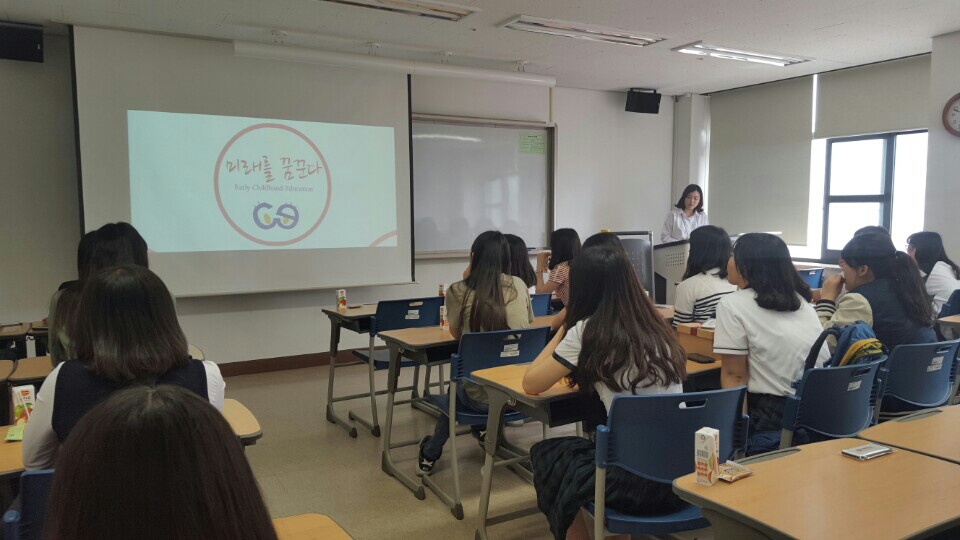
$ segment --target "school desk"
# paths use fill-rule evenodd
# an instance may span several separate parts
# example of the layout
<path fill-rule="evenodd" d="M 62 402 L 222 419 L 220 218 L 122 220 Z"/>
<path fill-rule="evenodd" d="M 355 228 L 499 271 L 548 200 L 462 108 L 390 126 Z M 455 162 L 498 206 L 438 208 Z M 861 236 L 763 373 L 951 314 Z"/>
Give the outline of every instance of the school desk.
<path fill-rule="evenodd" d="M 952 315 L 950 316 L 944 317 L 937 320 L 937 322 L 944 326 L 952 327 L 956 327 L 960 326 L 960 315 Z"/>
<path fill-rule="evenodd" d="M 48 338 L 49 328 L 46 320 L 31 322 L 30 324 L 30 329 L 27 334 L 27 338 L 35 340 L 35 356 L 46 356 L 48 353 Z"/>
<path fill-rule="evenodd" d="M 952 463 L 904 450 L 894 450 L 893 454 L 866 461 L 859 461 L 841 455 L 841 450 L 867 444 L 863 439 L 837 439 L 773 452 L 739 461 L 754 471 L 753 475 L 731 484 L 720 482 L 712 486 L 697 485 L 693 473 L 676 479 L 673 484 L 674 492 L 683 499 L 700 508 L 713 527 L 716 540 L 748 538 L 908 538 L 923 537 L 960 525 L 960 467 Z"/>
<path fill-rule="evenodd" d="M 330 339 L 330 361 L 328 369 L 326 420 L 345 429 L 351 437 L 357 437 L 357 429 L 349 420 L 345 419 L 336 413 L 333 407 L 334 403 L 356 399 L 369 396 L 369 392 L 335 397 L 333 394 L 334 390 L 335 370 L 338 368 L 364 364 L 360 361 L 344 363 L 337 363 L 336 359 L 339 348 L 340 334 L 342 328 L 361 334 L 366 334 L 370 332 L 371 322 L 372 317 L 376 314 L 377 304 L 373 303 L 340 309 L 335 306 L 329 306 L 322 308 L 322 312 L 328 317 L 331 326 Z"/>
<path fill-rule="evenodd" d="M 428 365 L 447 360 L 458 350 L 459 340 L 453 337 L 448 331 L 437 326 L 384 331 L 377 335 L 387 344 L 389 351 L 389 363 L 386 416 L 383 432 L 382 460 L 381 465 L 383 471 L 396 478 L 422 501 L 426 496 L 423 484 L 397 468 L 393 459 L 391 451 L 397 448 L 416 445 L 420 439 L 413 439 L 395 442 L 392 439 L 393 417 L 394 408 L 397 403 L 395 396 L 400 389 L 397 388 L 401 358 L 410 359 L 422 365 Z M 424 397 L 415 396 L 407 401 L 415 405 L 420 405 L 437 417 L 443 413 L 425 401 Z M 549 326 L 553 316 L 548 315 L 535 318 L 532 326 Z"/>
<path fill-rule="evenodd" d="M 26 341 L 30 328 L 30 323 L 16 323 L 14 324 L 0 325 L 0 341 L 12 341 L 15 346 L 17 358 L 23 358 L 27 356 Z"/>
<path fill-rule="evenodd" d="M 327 515 L 312 513 L 310 514 L 303 514 L 273 519 L 273 524 L 279 540 L 352 540 L 351 536 Z"/>
<path fill-rule="evenodd" d="M 223 415 L 230 425 L 236 435 L 244 446 L 249 446 L 255 444 L 263 435 L 259 422 L 253 414 L 243 405 L 236 400 L 232 399 L 224 399 Z"/>
<path fill-rule="evenodd" d="M 53 368 L 51 357 L 47 356 L 23 358 L 18 361 L 16 369 L 10 376 L 8 380 L 11 385 L 36 384 L 36 391 L 39 391 L 39 386 L 43 381 L 51 372 Z"/>
<path fill-rule="evenodd" d="M 489 399 L 488 420 L 484 447 L 485 453 L 479 507 L 479 522 L 475 537 L 484 540 L 489 536 L 486 527 L 540 512 L 535 505 L 493 517 L 489 517 L 489 505 L 495 466 L 507 466 L 527 461 L 530 457 L 525 454 L 518 457 L 496 461 L 495 456 L 501 443 L 503 413 L 508 409 L 516 411 L 552 427 L 578 422 L 591 415 L 605 414 L 604 406 L 596 395 L 583 393 L 560 382 L 547 391 L 537 395 L 530 395 L 523 391 L 522 380 L 528 364 L 520 364 L 486 369 L 473 372 L 472 379 L 483 386 Z"/>
<path fill-rule="evenodd" d="M 881 444 L 899 448 L 960 464 L 960 406 L 949 406 L 919 412 L 879 424 L 861 432 L 858 437 Z"/>
<path fill-rule="evenodd" d="M 8 442 L 4 440 L 10 426 L 2 426 L 0 429 L 0 477 L 14 475 L 18 475 L 23 472 L 24 468 L 22 457 L 22 442 L 18 441 L 14 441 Z"/>

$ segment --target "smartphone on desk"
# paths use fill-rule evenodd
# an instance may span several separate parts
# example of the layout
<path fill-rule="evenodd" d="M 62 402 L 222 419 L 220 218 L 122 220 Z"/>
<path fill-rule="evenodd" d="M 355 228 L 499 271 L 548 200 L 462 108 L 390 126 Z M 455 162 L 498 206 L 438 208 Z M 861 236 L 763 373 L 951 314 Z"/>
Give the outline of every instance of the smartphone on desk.
<path fill-rule="evenodd" d="M 702 364 L 710 364 L 715 362 L 715 359 L 702 355 L 695 353 L 687 354 L 687 358 L 692 361 Z"/>

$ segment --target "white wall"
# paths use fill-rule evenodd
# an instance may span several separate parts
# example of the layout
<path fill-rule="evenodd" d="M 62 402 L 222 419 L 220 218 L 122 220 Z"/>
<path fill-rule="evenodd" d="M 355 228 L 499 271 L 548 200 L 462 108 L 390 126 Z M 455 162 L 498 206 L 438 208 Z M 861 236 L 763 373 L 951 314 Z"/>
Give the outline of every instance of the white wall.
<path fill-rule="evenodd" d="M 650 230 L 658 240 L 664 218 L 670 209 L 671 189 L 673 129 L 673 101 L 668 98 L 661 101 L 660 112 L 656 115 L 625 112 L 626 93 L 557 88 L 553 92 L 553 120 L 557 125 L 556 226 L 576 228 L 582 239 L 602 229 L 625 230 Z"/>
<path fill-rule="evenodd" d="M 960 92 L 960 32 L 935 37 L 933 41 L 933 52 L 931 66 L 927 177 L 925 216 L 925 229 L 941 232 L 948 253 L 955 259 L 960 256 L 960 233 L 957 209 L 960 198 L 960 137 L 953 136 L 942 127 L 942 111 L 948 99 Z"/>
<path fill-rule="evenodd" d="M 673 112 L 671 99 L 663 100 L 659 116 L 624 113 L 625 94 L 567 89 L 553 90 L 553 121 L 558 123 L 557 225 L 575 227 L 584 237 L 603 228 L 658 230 L 670 202 Z M 33 209 L 24 204 L 6 210 L 17 218 L 4 221 L 2 240 L 7 258 L 0 274 L 3 291 L 18 294 L 16 303 L 3 300 L 4 320 L 36 319 L 46 314 L 48 298 L 60 281 L 73 278 L 76 243 L 79 237 L 78 201 L 73 153 L 74 141 L 68 62 L 64 58 L 41 66 L 54 73 L 45 80 L 32 77 L 16 79 L 8 89 L 6 65 L 0 63 L 0 110 L 18 114 L 16 125 L 38 125 L 28 136 L 43 144 L 17 146 L 16 155 L 33 156 L 21 165 L 20 173 L 44 166 L 28 183 L 3 174 L 4 188 L 25 191 L 14 200 L 43 200 L 43 208 Z M 190 341 L 204 349 L 207 358 L 222 363 L 328 351 L 330 326 L 319 307 L 335 303 L 333 290 L 179 299 L 178 306 L 181 322 Z M 413 79 L 412 112 L 550 122 L 551 100 L 549 89 L 508 84 L 419 77 Z M 417 284 L 385 287 L 367 287 L 348 290 L 349 303 L 436 294 L 438 284 L 460 280 L 466 260 L 425 260 L 416 263 Z M 340 349 L 366 346 L 366 337 L 344 331 Z M 20 139 L 7 135 L 1 151 L 6 152 Z M 37 147 L 48 148 L 63 159 L 50 159 L 50 153 L 34 151 Z M 57 44 L 48 44 L 48 56 L 57 55 Z M 22 276 L 39 276 L 21 288 Z M 31 87 L 18 87 L 29 78 Z M 12 69 L 26 70 L 26 64 Z M 15 95 L 19 103 L 6 98 Z M 8 234 L 8 229 L 24 237 Z M 58 41 L 65 51 L 65 40 Z"/>
<path fill-rule="evenodd" d="M 708 190 L 710 135 L 710 96 L 686 95 L 678 97 L 674 107 L 674 132 L 672 188 L 673 199 L 678 199 L 687 185 L 694 184 L 702 186 L 705 192 L 706 203 L 710 201 Z M 709 212 L 709 203 L 705 209 Z"/>
<path fill-rule="evenodd" d="M 7 323 L 40 319 L 45 316 L 50 295 L 62 281 L 76 278 L 75 255 L 80 233 L 68 40 L 64 36 L 47 36 L 45 40 L 45 63 L 0 60 L 0 162 L 3 168 L 0 177 L 4 203 L 0 223 L 0 322 Z"/>

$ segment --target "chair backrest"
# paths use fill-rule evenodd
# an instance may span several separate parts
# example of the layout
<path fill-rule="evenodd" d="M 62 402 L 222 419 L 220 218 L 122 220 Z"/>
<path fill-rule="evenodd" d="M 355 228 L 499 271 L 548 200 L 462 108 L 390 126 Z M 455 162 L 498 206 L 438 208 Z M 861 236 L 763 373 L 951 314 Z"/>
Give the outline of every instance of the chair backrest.
<path fill-rule="evenodd" d="M 542 293 L 540 294 L 532 294 L 531 299 L 533 312 L 535 316 L 542 316 L 550 314 L 551 293 Z"/>
<path fill-rule="evenodd" d="M 811 289 L 817 289 L 821 287 L 822 281 L 823 268 L 816 268 L 814 269 L 807 269 L 797 270 L 798 273 Z"/>
<path fill-rule="evenodd" d="M 376 313 L 371 322 L 371 328 L 374 333 L 398 329 L 434 326 L 439 326 L 440 320 L 440 308 L 444 303 L 444 298 L 439 296 L 430 297 L 383 301 L 378 302 Z"/>
<path fill-rule="evenodd" d="M 27 471 L 22 474 L 20 480 L 20 491 L 21 505 L 19 529 L 19 539 L 24 540 L 39 540 L 42 536 L 43 525 L 45 521 L 48 498 L 54 474 L 54 469 Z"/>
<path fill-rule="evenodd" d="M 546 344 L 549 327 L 535 327 L 523 329 L 470 333 L 464 334 L 460 341 L 458 353 L 451 356 L 451 380 L 467 378 L 476 370 L 508 365 L 532 362 L 543 349 Z"/>
<path fill-rule="evenodd" d="M 884 383 L 884 399 L 894 398 L 920 408 L 935 407 L 947 404 L 951 397 L 957 373 L 957 350 L 960 345 L 960 340 L 924 344 L 900 345 L 894 348 L 881 373 Z"/>
<path fill-rule="evenodd" d="M 839 367 L 817 368 L 806 371 L 800 381 L 795 396 L 787 396 L 783 415 L 782 428 L 789 430 L 795 430 L 801 427 L 832 437 L 852 437 L 870 425 L 874 417 L 874 411 L 881 392 L 881 379 L 877 376 L 880 368 L 886 358 L 870 362 Z"/>
<path fill-rule="evenodd" d="M 720 463 L 731 458 L 737 450 L 744 449 L 747 435 L 748 417 L 742 413 L 746 390 L 746 386 L 728 389 L 693 393 L 637 396 L 618 396 L 613 399 L 606 426 L 598 426 L 596 437 L 596 464 L 601 467 L 616 465 L 644 478 L 660 482 L 669 482 L 694 470 L 695 432 L 704 427 L 718 428 L 720 435 Z"/>
<path fill-rule="evenodd" d="M 951 295 L 946 303 L 942 307 L 938 317 L 939 318 L 960 314 L 960 289 L 956 289 Z"/>

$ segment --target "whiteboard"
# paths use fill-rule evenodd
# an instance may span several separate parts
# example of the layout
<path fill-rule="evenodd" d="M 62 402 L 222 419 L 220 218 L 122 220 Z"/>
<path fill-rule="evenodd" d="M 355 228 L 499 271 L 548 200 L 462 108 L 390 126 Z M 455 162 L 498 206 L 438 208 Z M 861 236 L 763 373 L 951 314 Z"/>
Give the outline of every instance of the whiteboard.
<path fill-rule="evenodd" d="M 439 123 L 414 121 L 412 127 L 415 252 L 421 254 L 455 251 L 467 252 L 478 233 L 493 229 L 520 236 L 530 248 L 547 246 L 552 217 L 552 134 L 550 129 Z"/>

